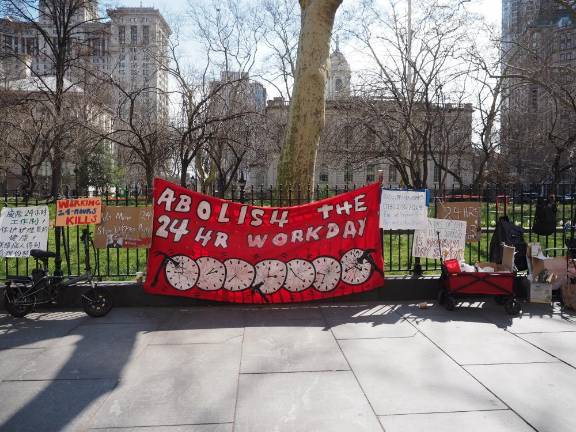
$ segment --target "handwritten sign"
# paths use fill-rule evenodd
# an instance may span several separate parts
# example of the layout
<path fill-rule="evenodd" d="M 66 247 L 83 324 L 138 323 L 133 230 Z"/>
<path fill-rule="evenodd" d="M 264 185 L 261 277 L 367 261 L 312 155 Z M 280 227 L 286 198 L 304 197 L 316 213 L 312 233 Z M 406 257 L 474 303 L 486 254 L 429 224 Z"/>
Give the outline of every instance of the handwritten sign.
<path fill-rule="evenodd" d="M 381 190 L 380 213 L 380 228 L 387 230 L 408 230 L 421 229 L 427 227 L 427 217 L 426 192 L 387 190 Z"/>
<path fill-rule="evenodd" d="M 121 207 L 103 206 L 101 222 L 96 228 L 95 233 L 95 247 L 100 248 L 149 248 L 151 243 L 153 216 L 153 211 L 152 207 Z"/>
<path fill-rule="evenodd" d="M 66 199 L 57 201 L 56 226 L 60 227 L 91 224 L 98 224 L 101 220 L 101 209 L 102 203 L 101 198 L 80 198 L 78 199 Z"/>
<path fill-rule="evenodd" d="M 440 258 L 440 250 L 442 250 L 442 259 L 454 259 L 463 260 L 464 256 L 466 233 L 466 221 L 442 219 L 428 219 L 428 229 L 416 230 L 413 243 L 413 257 L 431 258 L 436 259 Z M 440 237 L 440 242 L 438 239 L 438 232 Z"/>
<path fill-rule="evenodd" d="M 296 207 L 264 207 L 232 202 L 200 194 L 157 178 L 154 183 L 154 216 L 152 244 L 148 258 L 148 269 L 144 290 L 150 294 L 172 295 L 239 303 L 282 303 L 310 301 L 369 291 L 384 284 L 383 259 L 380 233 L 378 228 L 380 187 L 374 184 L 343 194 Z"/>
<path fill-rule="evenodd" d="M 467 222 L 466 239 L 467 242 L 475 242 L 480 241 L 481 231 L 480 217 L 481 213 L 481 202 L 445 202 L 438 205 L 438 218 L 440 219 L 459 220 Z"/>
<path fill-rule="evenodd" d="M 47 247 L 49 224 L 49 211 L 47 206 L 32 206 L 34 207 L 3 208 L 0 217 L 0 256 L 5 257 L 26 257 L 30 256 L 30 250 L 35 249 L 41 249 L 45 250 Z"/>

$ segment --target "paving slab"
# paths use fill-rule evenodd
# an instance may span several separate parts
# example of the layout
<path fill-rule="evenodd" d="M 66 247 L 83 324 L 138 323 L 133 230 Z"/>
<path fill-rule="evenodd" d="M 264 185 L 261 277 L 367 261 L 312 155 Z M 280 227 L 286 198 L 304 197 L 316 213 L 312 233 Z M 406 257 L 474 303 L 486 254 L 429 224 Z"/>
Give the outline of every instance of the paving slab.
<path fill-rule="evenodd" d="M 21 432 L 44 432 L 79 431 L 86 430 L 92 416 L 115 385 L 117 381 L 109 380 L 94 380 L 72 381 L 62 380 L 58 381 L 19 381 L 9 382 L 5 381 L 0 383 L 0 431 Z"/>
<path fill-rule="evenodd" d="M 558 360 L 492 323 L 461 321 L 453 321 L 441 322 L 431 319 L 419 320 L 415 325 L 428 337 L 459 364 L 527 363 L 532 362 L 553 362 Z"/>
<path fill-rule="evenodd" d="M 490 410 L 505 408 L 503 404 L 422 335 L 419 334 L 411 338 L 391 338 L 375 340 L 353 340 L 339 341 L 342 349 L 370 402 L 378 415 L 405 414 L 462 411 Z"/>
<path fill-rule="evenodd" d="M 151 344 L 177 344 L 210 343 L 240 342 L 244 332 L 244 318 L 243 311 L 239 309 L 211 308 L 187 308 L 173 311 L 171 317 L 160 325 L 156 331 L 146 336 L 145 340 Z"/>
<path fill-rule="evenodd" d="M 452 311 L 447 311 L 444 307 L 432 302 L 427 302 L 425 307 L 420 307 L 419 304 L 402 304 L 395 308 L 396 313 L 400 314 L 402 317 L 411 323 L 416 324 L 422 321 L 449 322 L 455 321 L 476 323 L 479 322 L 491 322 L 487 314 L 494 312 L 486 302 L 478 301 L 476 302 L 460 302 L 456 308 Z M 503 310 L 498 310 L 498 315 L 504 315 L 503 308 L 499 308 Z"/>
<path fill-rule="evenodd" d="M 248 373 L 281 372 L 337 370 L 349 370 L 349 367 L 330 331 L 325 330 L 322 326 L 313 327 L 303 326 L 301 322 L 295 321 L 294 326 L 280 327 L 252 327 L 246 328 L 243 346 L 241 372 Z"/>
<path fill-rule="evenodd" d="M 93 426 L 102 428 L 219 423 L 229 423 L 233 421 L 240 360 L 240 344 L 192 344 L 190 345 L 148 345 L 136 361 L 130 364 L 118 386 L 95 416 Z"/>
<path fill-rule="evenodd" d="M 383 432 L 381 427 L 351 372 L 325 372 L 266 374 L 244 374 L 240 376 L 239 392 L 235 426 L 235 432 L 313 432 L 317 431 L 344 432 Z"/>
<path fill-rule="evenodd" d="M 63 337 L 67 335 L 71 330 L 86 322 L 88 318 L 83 312 L 52 312 L 50 313 L 35 313 L 19 319 L 10 317 L 0 323 L 0 349 L 17 348 L 43 348 L 53 346 Z"/>
<path fill-rule="evenodd" d="M 243 309 L 243 313 L 245 325 L 251 327 L 274 326 L 282 325 L 287 321 L 293 322 L 301 320 L 307 323 L 324 323 L 324 319 L 320 306 L 306 306 L 279 306 L 249 307 Z"/>
<path fill-rule="evenodd" d="M 154 329 L 155 324 L 102 324 L 100 325 L 82 325 L 73 330 L 66 336 L 61 338 L 51 347 L 46 349 L 39 355 L 27 362 L 23 363 L 19 369 L 12 374 L 12 379 L 19 380 L 79 379 L 118 379 L 129 362 L 136 358 L 145 346 L 142 339 L 143 334 Z"/>
<path fill-rule="evenodd" d="M 327 328 L 331 329 L 336 339 L 382 338 L 385 337 L 410 337 L 418 332 L 408 323 L 403 320 L 395 311 L 395 307 L 382 304 L 355 306 L 345 306 L 335 305 L 322 307 L 322 313 L 326 321 Z"/>
<path fill-rule="evenodd" d="M 480 411 L 426 414 L 420 414 L 380 417 L 380 421 L 386 432 L 460 432 L 464 431 L 469 432 L 535 432 L 532 428 L 518 416 L 513 412 L 509 410 L 501 410 L 499 411 Z"/>
<path fill-rule="evenodd" d="M 38 357 L 43 351 L 43 349 L 7 349 L 5 350 L 0 350 L 0 381 L 8 379 L 9 380 L 14 380 L 23 366 L 30 361 Z"/>
<path fill-rule="evenodd" d="M 534 304 L 524 303 L 522 314 L 516 317 L 503 316 L 492 311 L 486 316 L 493 322 L 500 327 L 504 328 L 513 333 L 540 333 L 549 332 L 576 331 L 576 318 L 573 312 L 566 311 L 556 306 Z"/>
<path fill-rule="evenodd" d="M 568 363 L 574 367 L 576 367 L 576 332 L 560 332 L 558 333 L 542 333 L 520 334 L 519 336 L 523 339 L 531 343 L 559 359 Z"/>
<path fill-rule="evenodd" d="M 169 319 L 175 312 L 175 308 L 169 308 L 149 307 L 147 308 L 113 308 L 106 316 L 98 318 L 92 318 L 86 321 L 85 325 L 96 324 L 140 324 L 145 323 L 147 324 L 154 323 L 158 325 Z"/>
<path fill-rule="evenodd" d="M 573 411 L 576 406 L 576 369 L 562 363 L 534 363 L 532 364 L 488 365 L 467 366 L 466 369 L 537 430 L 541 432 L 572 432 L 576 430 L 576 418 Z"/>
<path fill-rule="evenodd" d="M 232 432 L 233 428 L 233 424 L 218 424 L 216 425 L 189 425 L 167 426 L 148 427 L 124 428 L 89 429 L 90 431 L 107 432 Z"/>

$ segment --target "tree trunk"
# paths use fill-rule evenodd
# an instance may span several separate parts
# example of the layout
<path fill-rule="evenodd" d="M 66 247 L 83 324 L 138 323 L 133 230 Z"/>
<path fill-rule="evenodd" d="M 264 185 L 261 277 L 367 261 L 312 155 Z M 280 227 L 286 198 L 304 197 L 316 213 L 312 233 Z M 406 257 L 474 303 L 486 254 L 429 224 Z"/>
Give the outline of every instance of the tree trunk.
<path fill-rule="evenodd" d="M 301 23 L 295 80 L 285 138 L 278 166 L 278 173 L 277 184 L 287 186 L 300 185 L 303 190 L 313 190 L 314 182 L 314 171 L 319 139 L 325 123 L 325 87 L 327 76 L 327 63 L 330 47 L 330 40 L 336 12 L 343 0 L 300 0 L 301 12 Z"/>
<path fill-rule="evenodd" d="M 181 186 L 186 188 L 187 186 L 188 175 L 187 173 L 189 166 L 189 161 L 187 160 L 181 159 L 181 167 L 180 180 L 180 184 Z"/>
<path fill-rule="evenodd" d="M 54 148 L 54 156 L 51 161 L 51 193 L 52 197 L 58 197 L 62 191 L 63 160 L 63 157 L 59 144 L 56 144 Z"/>

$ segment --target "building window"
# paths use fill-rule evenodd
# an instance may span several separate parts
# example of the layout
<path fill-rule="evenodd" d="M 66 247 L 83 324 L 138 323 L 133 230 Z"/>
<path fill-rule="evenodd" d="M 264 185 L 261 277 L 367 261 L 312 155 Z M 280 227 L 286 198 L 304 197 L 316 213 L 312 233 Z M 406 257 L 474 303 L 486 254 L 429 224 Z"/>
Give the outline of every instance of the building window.
<path fill-rule="evenodd" d="M 137 26 L 131 26 L 130 31 L 131 43 L 132 45 L 136 45 L 137 43 Z"/>
<path fill-rule="evenodd" d="M 388 183 L 391 184 L 396 184 L 397 182 L 397 172 L 396 168 L 392 165 L 389 165 L 388 172 Z"/>
<path fill-rule="evenodd" d="M 538 90 L 537 86 L 531 86 L 530 91 L 530 105 L 532 109 L 534 111 L 538 109 Z"/>
<path fill-rule="evenodd" d="M 148 45 L 149 43 L 149 26 L 143 26 L 143 43 L 144 45 Z"/>
<path fill-rule="evenodd" d="M 374 182 L 375 180 L 376 169 L 376 165 L 372 164 L 371 164 L 367 166 L 366 173 L 366 182 L 369 183 Z"/>
<path fill-rule="evenodd" d="M 327 167 L 324 164 L 322 167 L 321 165 L 319 176 L 319 182 L 324 184 L 328 183 L 329 179 L 329 175 Z"/>
<path fill-rule="evenodd" d="M 349 163 L 346 163 L 344 171 L 344 181 L 345 183 L 349 183 L 353 182 L 353 175 L 352 164 L 348 162 Z"/>
<path fill-rule="evenodd" d="M 436 183 L 440 183 L 441 181 L 441 167 L 437 165 L 434 166 L 433 181 Z"/>
<path fill-rule="evenodd" d="M 337 78 L 335 82 L 335 90 L 338 91 L 342 90 L 343 86 L 343 84 L 342 79 L 338 78 Z"/>
<path fill-rule="evenodd" d="M 119 26 L 118 31 L 119 44 L 125 44 L 125 26 Z"/>

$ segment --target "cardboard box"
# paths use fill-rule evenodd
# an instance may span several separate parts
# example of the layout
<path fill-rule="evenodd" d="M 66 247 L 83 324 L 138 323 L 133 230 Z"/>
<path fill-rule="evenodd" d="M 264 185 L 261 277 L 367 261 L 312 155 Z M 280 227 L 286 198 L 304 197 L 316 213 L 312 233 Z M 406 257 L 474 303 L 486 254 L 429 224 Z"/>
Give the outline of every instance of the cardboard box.
<path fill-rule="evenodd" d="M 530 287 L 530 294 L 529 299 L 531 303 L 535 303 L 550 304 L 552 300 L 552 286 L 551 284 L 531 282 Z"/>

